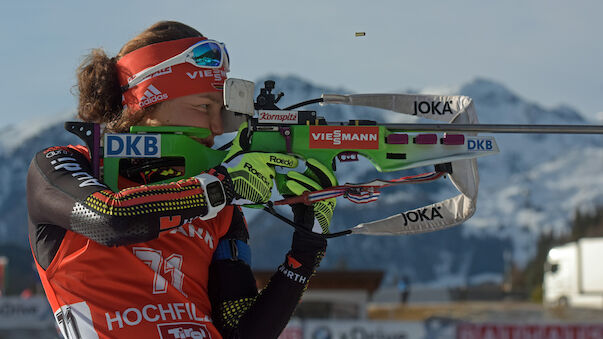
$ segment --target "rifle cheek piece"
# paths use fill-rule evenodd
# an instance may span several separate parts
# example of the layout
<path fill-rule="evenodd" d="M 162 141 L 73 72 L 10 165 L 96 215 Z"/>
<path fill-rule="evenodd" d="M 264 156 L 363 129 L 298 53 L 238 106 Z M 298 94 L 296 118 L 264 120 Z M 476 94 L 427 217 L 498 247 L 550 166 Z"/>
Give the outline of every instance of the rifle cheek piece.
<path fill-rule="evenodd" d="M 180 163 L 180 166 L 184 165 L 184 170 L 176 176 L 167 177 L 163 180 L 160 179 L 152 182 L 153 184 L 171 182 L 196 176 L 221 164 L 227 151 L 213 149 L 206 146 L 197 141 L 206 137 L 210 134 L 209 130 L 202 128 L 174 126 L 133 126 L 128 134 L 105 134 L 103 180 L 113 191 L 118 191 L 124 188 L 119 183 L 119 177 L 124 175 L 129 159 L 140 159 L 139 161 L 144 163 L 146 159 L 161 163 L 163 158 L 166 162 L 165 167 L 170 167 L 169 162 L 176 160 Z M 138 146 L 137 152 L 126 151 L 114 154 L 106 150 L 109 145 L 107 141 L 109 137 L 122 138 L 125 146 L 129 140 L 134 140 L 138 137 L 143 138 L 153 137 L 157 139 L 153 148 L 153 154 L 148 154 L 149 150 L 144 148 L 141 141 L 136 144 L 132 141 L 129 146 L 132 150 Z M 140 184 L 149 184 L 149 182 L 134 181 Z M 158 164 L 155 168 L 162 168 Z M 141 176 L 137 175 L 134 179 Z"/>

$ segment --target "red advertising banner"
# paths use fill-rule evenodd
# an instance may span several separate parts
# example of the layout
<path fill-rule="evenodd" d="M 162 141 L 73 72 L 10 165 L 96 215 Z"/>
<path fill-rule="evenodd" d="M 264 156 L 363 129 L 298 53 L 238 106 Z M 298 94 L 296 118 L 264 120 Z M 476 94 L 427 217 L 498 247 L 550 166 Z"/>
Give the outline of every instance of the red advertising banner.
<path fill-rule="evenodd" d="M 8 263 L 8 259 L 4 256 L 0 256 L 0 296 L 4 295 L 5 289 L 5 277 L 6 267 Z"/>
<path fill-rule="evenodd" d="M 540 339 L 599 339 L 603 338 L 603 324 L 529 324 L 521 325 L 499 324 L 476 324 L 462 323 L 457 326 L 457 339 Z"/>

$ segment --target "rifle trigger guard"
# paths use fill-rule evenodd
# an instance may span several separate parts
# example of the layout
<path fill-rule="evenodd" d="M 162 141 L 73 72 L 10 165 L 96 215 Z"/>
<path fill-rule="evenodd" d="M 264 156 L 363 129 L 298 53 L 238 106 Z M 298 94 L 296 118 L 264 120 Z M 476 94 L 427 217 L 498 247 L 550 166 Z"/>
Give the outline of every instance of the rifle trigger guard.
<path fill-rule="evenodd" d="M 291 128 L 289 127 L 283 127 L 279 126 L 279 131 L 281 135 L 285 138 L 286 144 L 287 153 L 292 153 L 291 136 Z"/>

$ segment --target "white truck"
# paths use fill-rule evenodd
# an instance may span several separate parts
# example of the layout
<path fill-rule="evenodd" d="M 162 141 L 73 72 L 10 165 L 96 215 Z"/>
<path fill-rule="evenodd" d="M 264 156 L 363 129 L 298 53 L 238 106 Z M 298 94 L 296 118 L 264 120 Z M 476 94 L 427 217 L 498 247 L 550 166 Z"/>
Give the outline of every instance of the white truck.
<path fill-rule="evenodd" d="M 553 305 L 603 309 L 603 238 L 584 238 L 577 241 L 553 248 L 549 251 L 545 265 L 543 284 L 543 300 L 546 305 Z"/>

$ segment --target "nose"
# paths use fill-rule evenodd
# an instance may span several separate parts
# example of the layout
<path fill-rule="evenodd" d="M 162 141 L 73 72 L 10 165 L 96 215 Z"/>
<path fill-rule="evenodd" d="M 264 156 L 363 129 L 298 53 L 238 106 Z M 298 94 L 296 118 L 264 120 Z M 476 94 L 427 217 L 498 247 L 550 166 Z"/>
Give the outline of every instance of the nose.
<path fill-rule="evenodd" d="M 224 133 L 223 123 L 221 114 L 221 110 L 218 110 L 218 112 L 211 115 L 210 122 L 210 129 L 213 135 L 220 135 Z"/>

